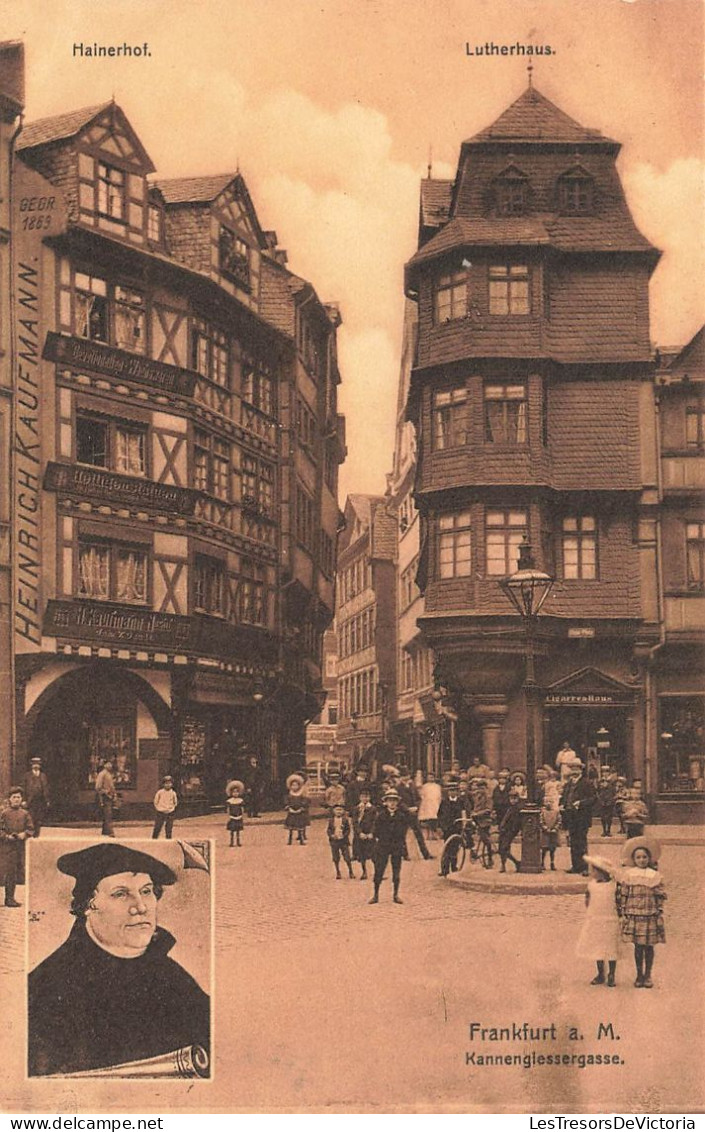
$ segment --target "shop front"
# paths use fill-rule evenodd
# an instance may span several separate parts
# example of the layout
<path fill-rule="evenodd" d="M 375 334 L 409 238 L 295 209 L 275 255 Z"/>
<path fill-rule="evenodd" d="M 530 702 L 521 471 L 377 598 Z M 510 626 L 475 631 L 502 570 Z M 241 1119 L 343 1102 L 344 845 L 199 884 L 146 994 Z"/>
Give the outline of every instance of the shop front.
<path fill-rule="evenodd" d="M 543 704 L 543 742 L 544 760 L 552 766 L 560 749 L 567 742 L 585 765 L 589 774 L 598 775 L 601 766 L 609 766 L 611 771 L 631 781 L 644 773 L 643 760 L 636 757 L 634 738 L 638 689 L 622 683 L 596 669 L 582 669 L 546 688 Z"/>
<path fill-rule="evenodd" d="M 53 679 L 34 701 L 21 728 L 24 760 L 38 755 L 49 781 L 52 801 L 50 816 L 52 822 L 81 819 L 88 820 L 95 816 L 95 780 L 103 765 L 110 761 L 125 816 L 135 817 L 151 813 L 152 801 L 163 775 L 172 769 L 172 718 L 169 706 L 153 687 L 136 672 L 106 663 L 79 665 Z"/>

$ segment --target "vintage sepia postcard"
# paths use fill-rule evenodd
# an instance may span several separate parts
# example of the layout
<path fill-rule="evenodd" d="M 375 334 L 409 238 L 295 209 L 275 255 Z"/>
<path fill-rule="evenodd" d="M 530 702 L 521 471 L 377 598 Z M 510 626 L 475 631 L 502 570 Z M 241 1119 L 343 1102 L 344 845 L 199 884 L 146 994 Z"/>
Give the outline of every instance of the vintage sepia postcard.
<path fill-rule="evenodd" d="M 299 1114 L 670 1113 L 684 1132 L 703 1109 L 703 873 L 705 869 L 705 429 L 702 17 L 701 0 L 65 0 L 4 2 L 0 54 L 0 826 L 1 1107 L 6 1113 Z"/>

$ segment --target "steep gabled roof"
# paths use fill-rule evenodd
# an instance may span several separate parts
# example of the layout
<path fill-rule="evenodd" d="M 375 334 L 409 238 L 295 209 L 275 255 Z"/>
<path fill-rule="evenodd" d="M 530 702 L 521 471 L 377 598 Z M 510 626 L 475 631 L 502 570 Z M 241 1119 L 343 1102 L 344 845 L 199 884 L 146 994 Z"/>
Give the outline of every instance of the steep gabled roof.
<path fill-rule="evenodd" d="M 689 376 L 701 378 L 705 377 L 705 326 L 703 326 L 681 350 L 668 366 L 668 372 L 688 372 Z"/>
<path fill-rule="evenodd" d="M 232 172 L 207 176 L 169 179 L 165 180 L 159 179 L 154 182 L 163 194 L 165 201 L 168 205 L 192 203 L 210 203 L 217 198 L 220 194 L 239 174 Z"/>
<path fill-rule="evenodd" d="M 607 138 L 597 130 L 585 128 L 556 106 L 533 86 L 529 86 L 520 97 L 489 126 L 475 135 L 464 144 L 471 144 L 489 141 L 549 141 L 573 143 L 591 143 L 599 142 L 617 145 L 612 139 Z"/>
<path fill-rule="evenodd" d="M 19 136 L 16 149 L 20 151 L 49 143 L 68 139 L 76 135 L 100 113 L 111 105 L 109 101 L 98 105 L 86 107 L 58 115 L 37 120 L 26 125 Z"/>

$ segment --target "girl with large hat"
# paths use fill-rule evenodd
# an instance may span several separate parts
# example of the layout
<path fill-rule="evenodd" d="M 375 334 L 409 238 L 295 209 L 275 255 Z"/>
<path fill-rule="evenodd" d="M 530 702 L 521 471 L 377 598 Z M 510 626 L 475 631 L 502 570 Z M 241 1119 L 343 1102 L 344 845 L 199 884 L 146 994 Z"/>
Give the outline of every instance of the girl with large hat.
<path fill-rule="evenodd" d="M 288 844 L 292 845 L 294 832 L 297 834 L 297 843 L 306 844 L 306 829 L 310 822 L 309 811 L 309 801 L 304 792 L 305 781 L 302 775 L 294 773 L 286 778 L 287 795 L 285 807 L 286 811 L 285 826 L 288 831 Z"/>
<path fill-rule="evenodd" d="M 624 845 L 622 859 L 624 867 L 618 873 L 617 904 L 620 917 L 622 938 L 634 945 L 636 973 L 635 986 L 649 988 L 653 987 L 652 976 L 655 943 L 665 943 L 663 910 L 666 894 L 662 878 L 658 868 L 661 846 L 655 838 L 646 836 L 629 839 Z"/>

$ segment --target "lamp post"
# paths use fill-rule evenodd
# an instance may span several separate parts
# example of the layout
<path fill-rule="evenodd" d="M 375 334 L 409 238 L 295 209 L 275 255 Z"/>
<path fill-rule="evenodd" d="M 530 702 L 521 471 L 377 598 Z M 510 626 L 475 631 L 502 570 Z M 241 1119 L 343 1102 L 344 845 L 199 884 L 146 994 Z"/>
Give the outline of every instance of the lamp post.
<path fill-rule="evenodd" d="M 498 583 L 521 617 L 525 633 L 525 670 L 524 689 L 526 724 L 526 762 L 528 805 L 522 810 L 522 851 L 520 871 L 524 873 L 537 873 L 541 871 L 539 812 L 536 802 L 536 760 L 537 688 L 535 674 L 535 659 L 534 636 L 536 621 L 555 580 L 549 575 L 537 569 L 533 558 L 531 545 L 526 535 L 519 547 L 518 570 Z"/>

